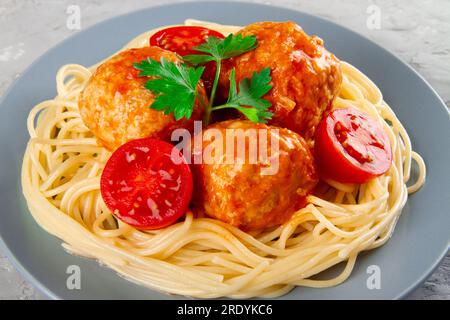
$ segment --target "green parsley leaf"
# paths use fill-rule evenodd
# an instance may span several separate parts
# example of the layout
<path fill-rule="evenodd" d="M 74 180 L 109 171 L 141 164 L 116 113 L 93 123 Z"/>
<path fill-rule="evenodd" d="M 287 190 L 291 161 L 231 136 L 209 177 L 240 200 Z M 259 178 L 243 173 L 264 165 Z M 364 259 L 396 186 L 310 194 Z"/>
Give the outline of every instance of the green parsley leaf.
<path fill-rule="evenodd" d="M 157 110 L 162 111 L 166 114 L 173 113 L 176 121 L 184 117 L 189 119 L 192 115 L 195 99 L 197 95 L 197 85 L 205 67 L 196 68 L 190 67 L 185 64 L 178 64 L 167 61 L 164 57 L 159 61 L 149 58 L 133 65 L 135 68 L 141 71 L 139 76 L 145 76 L 154 77 L 146 82 L 144 87 L 153 92 L 156 96 L 155 100 L 150 107 Z"/>
<path fill-rule="evenodd" d="M 219 62 L 222 60 L 231 58 L 252 50 L 257 47 L 257 41 L 256 36 L 248 36 L 244 37 L 240 34 L 235 35 L 231 34 L 226 37 L 223 40 L 213 36 L 208 37 L 205 42 L 194 48 L 195 50 L 207 54 L 201 54 L 187 55 L 183 57 L 185 61 L 193 65 L 197 65 L 206 63 L 210 61 L 215 61 Z"/>
<path fill-rule="evenodd" d="M 235 76 L 235 69 L 232 69 L 230 76 L 230 86 L 228 100 L 224 105 L 213 107 L 212 110 L 215 110 L 227 108 L 234 108 L 241 112 L 250 120 L 254 122 L 263 122 L 263 123 L 272 118 L 273 114 L 267 110 L 270 108 L 271 104 L 269 101 L 261 98 L 273 87 L 270 84 L 271 79 L 270 74 L 270 68 L 263 68 L 260 73 L 254 72 L 250 80 L 248 77 L 240 81 L 239 86 L 239 92 L 237 92 Z"/>
<path fill-rule="evenodd" d="M 205 53 L 209 54 L 215 58 L 220 58 L 220 52 L 224 39 L 221 39 L 214 36 L 209 36 L 206 40 L 206 41 L 199 45 L 195 47 L 194 46 L 194 50 Z M 231 33 L 228 37 L 233 36 Z"/>
<path fill-rule="evenodd" d="M 249 51 L 254 50 L 257 46 L 257 40 L 256 36 L 248 36 L 244 37 L 240 34 L 234 36 L 231 34 L 225 38 L 221 47 L 221 53 L 222 59 L 228 59 L 242 54 Z"/>

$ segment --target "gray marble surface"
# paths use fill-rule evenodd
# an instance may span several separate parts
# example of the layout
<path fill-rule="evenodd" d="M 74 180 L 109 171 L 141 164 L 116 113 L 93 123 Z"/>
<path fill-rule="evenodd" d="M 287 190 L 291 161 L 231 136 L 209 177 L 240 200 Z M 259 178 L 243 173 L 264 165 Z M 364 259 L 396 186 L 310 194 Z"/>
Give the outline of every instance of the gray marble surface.
<path fill-rule="evenodd" d="M 406 0 L 402 1 L 330 0 L 295 0 L 263 1 L 254 1 L 297 9 L 323 17 L 355 30 L 395 53 L 425 77 L 437 91 L 446 103 L 450 107 L 450 0 Z M 92 0 L 0 0 L 0 94 L 1 96 L 14 79 L 34 60 L 55 44 L 78 31 L 67 29 L 67 8 L 71 5 L 78 5 L 81 10 L 81 30 L 95 23 L 113 16 L 153 5 L 176 1 L 146 0 L 112 0 L 106 1 Z M 0 251 L 0 299 L 45 299 L 45 297 L 19 275 L 4 255 Z M 409 295 L 407 299 L 450 299 L 450 255 L 449 254 L 431 277 L 419 288 Z M 380 12 L 380 28 L 368 28 L 367 20 L 374 9 Z"/>

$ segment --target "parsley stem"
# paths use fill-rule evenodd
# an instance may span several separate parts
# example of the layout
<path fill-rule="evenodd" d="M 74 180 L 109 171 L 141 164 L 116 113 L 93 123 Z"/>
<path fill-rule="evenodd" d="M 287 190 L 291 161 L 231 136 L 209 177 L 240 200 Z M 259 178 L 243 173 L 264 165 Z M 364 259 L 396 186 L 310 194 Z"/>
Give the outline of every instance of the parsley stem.
<path fill-rule="evenodd" d="M 222 105 L 216 106 L 211 109 L 212 111 L 228 108 L 233 108 L 234 106 L 228 104 L 224 104 Z"/>
<path fill-rule="evenodd" d="M 211 113 L 218 84 L 220 74 L 221 70 L 221 60 L 217 58 L 216 63 L 216 72 L 214 81 L 213 86 L 211 92 L 209 103 L 208 107 L 206 108 L 203 121 L 204 121 L 203 125 L 206 127 L 209 123 Z"/>

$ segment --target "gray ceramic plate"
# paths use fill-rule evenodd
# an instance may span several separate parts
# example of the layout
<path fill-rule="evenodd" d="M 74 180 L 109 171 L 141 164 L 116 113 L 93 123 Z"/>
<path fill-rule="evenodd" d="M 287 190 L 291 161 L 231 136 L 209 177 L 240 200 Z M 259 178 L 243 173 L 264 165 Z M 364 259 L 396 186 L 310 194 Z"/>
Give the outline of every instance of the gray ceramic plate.
<path fill-rule="evenodd" d="M 401 298 L 426 279 L 448 251 L 450 232 L 450 171 L 447 164 L 450 159 L 450 120 L 448 111 L 442 101 L 429 85 L 413 70 L 390 53 L 372 42 L 353 32 L 325 20 L 296 11 L 255 4 L 217 2 L 213 3 L 199 2 L 177 4 L 145 9 L 108 20 L 77 34 L 50 50 L 29 67 L 7 92 L 0 106 L 0 222 L 1 248 L 25 277 L 51 298 L 84 299 L 161 299 L 178 298 L 153 291 L 127 281 L 95 261 L 68 255 L 61 246 L 61 241 L 48 234 L 37 225 L 28 211 L 21 191 L 19 174 L 24 150 L 27 142 L 26 117 L 33 105 L 55 95 L 55 74 L 60 66 L 67 63 L 91 65 L 113 53 L 135 36 L 149 29 L 164 25 L 182 23 L 187 17 L 213 21 L 221 23 L 242 25 L 261 20 L 293 20 L 300 24 L 309 33 L 318 35 L 324 39 L 328 48 L 342 59 L 350 62 L 367 74 L 381 89 L 386 99 L 408 130 L 415 148 L 424 158 L 428 167 L 427 184 L 409 199 L 392 238 L 386 245 L 376 250 L 361 255 L 351 276 L 346 282 L 336 287 L 323 289 L 298 288 L 284 297 L 288 299 L 384 299 Z M 81 290 L 70 290 L 66 289 L 67 269 L 68 265 L 78 265 L 81 269 Z M 366 284 L 368 276 L 367 267 L 375 264 L 381 268 L 381 290 L 368 290 Z"/>

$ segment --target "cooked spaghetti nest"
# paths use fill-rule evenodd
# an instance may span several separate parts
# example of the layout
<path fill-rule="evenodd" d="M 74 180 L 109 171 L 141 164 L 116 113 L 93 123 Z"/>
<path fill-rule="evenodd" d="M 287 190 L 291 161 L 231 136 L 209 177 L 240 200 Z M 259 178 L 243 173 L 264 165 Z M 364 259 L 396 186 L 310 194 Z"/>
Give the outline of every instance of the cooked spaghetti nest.
<path fill-rule="evenodd" d="M 350 64 L 342 62 L 343 82 L 341 91 L 334 104 L 334 108 L 353 107 L 368 113 L 382 122 L 392 144 L 393 164 L 387 173 L 362 185 L 351 185 L 328 181 L 318 195 L 309 195 L 307 206 L 296 212 L 288 222 L 276 228 L 248 233 L 215 219 L 194 216 L 189 211 L 183 221 L 161 230 L 141 231 L 133 228 L 116 219 L 106 207 L 100 193 L 100 174 L 111 153 L 97 143 L 94 136 L 83 123 L 78 110 L 77 98 L 95 69 L 72 64 L 63 66 L 56 75 L 57 96 L 34 107 L 28 117 L 28 130 L 31 137 L 24 156 L 22 171 L 22 187 L 30 210 L 35 220 L 48 232 L 64 241 L 63 247 L 71 253 L 96 259 L 130 280 L 164 292 L 202 298 L 229 297 L 240 298 L 281 296 L 297 286 L 320 287 L 336 286 L 349 278 L 359 252 L 380 247 L 389 239 L 410 193 L 417 191 L 424 182 L 426 173 L 424 161 L 411 147 L 411 141 L 405 129 L 390 107 L 383 100 L 381 92 L 372 81 Z M 311 277 L 342 262 L 346 262 L 343 271 L 333 279 L 314 281 Z M 237 30 L 237 27 L 209 24 L 189 19 L 187 25 L 205 25 L 226 34 Z M 153 31 L 142 34 L 124 48 L 144 46 Z M 412 161 L 418 164 L 418 177 L 415 183 L 408 187 Z"/>

